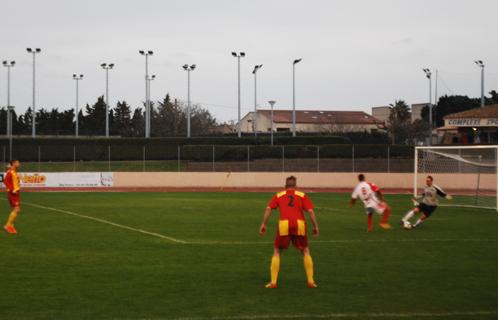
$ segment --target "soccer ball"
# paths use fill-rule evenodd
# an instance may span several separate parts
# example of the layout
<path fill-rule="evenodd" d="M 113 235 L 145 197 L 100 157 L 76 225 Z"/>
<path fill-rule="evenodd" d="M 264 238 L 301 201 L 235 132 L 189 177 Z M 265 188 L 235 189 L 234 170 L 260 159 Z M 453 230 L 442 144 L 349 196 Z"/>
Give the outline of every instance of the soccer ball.
<path fill-rule="evenodd" d="M 412 224 L 408 221 L 404 221 L 403 224 L 403 228 L 407 230 L 413 229 L 412 228 Z"/>

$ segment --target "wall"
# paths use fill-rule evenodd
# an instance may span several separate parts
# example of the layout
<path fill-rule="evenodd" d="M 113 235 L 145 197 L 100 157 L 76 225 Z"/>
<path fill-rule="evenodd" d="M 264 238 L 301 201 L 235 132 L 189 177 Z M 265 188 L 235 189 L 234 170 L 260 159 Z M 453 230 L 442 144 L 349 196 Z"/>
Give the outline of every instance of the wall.
<path fill-rule="evenodd" d="M 190 172 L 116 172 L 114 176 L 114 186 L 120 188 L 144 188 L 148 187 L 167 188 L 271 188 L 277 189 L 282 187 L 287 176 L 294 175 L 298 178 L 298 184 L 301 188 L 312 189 L 351 189 L 357 181 L 355 173 L 272 173 L 262 172 L 252 173 Z M 366 179 L 377 184 L 383 189 L 398 189 L 411 190 L 413 186 L 413 174 L 407 173 L 368 173 Z M 448 190 L 475 190 L 477 174 L 434 174 L 435 183 Z M 492 174 L 481 174 L 481 189 L 496 190 L 496 176 Z M 423 187 L 425 176 L 420 174 L 418 178 L 418 186 Z"/>

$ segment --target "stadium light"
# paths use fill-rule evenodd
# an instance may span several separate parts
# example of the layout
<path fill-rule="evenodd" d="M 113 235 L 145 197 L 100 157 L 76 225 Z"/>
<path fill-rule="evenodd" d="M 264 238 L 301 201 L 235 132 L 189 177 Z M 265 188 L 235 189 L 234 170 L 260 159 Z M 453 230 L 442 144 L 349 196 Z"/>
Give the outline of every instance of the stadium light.
<path fill-rule="evenodd" d="M 182 66 L 184 70 L 187 71 L 187 138 L 191 138 L 191 108 L 190 89 L 190 72 L 194 70 L 195 70 L 196 66 L 195 64 L 190 65 L 186 64 Z"/>
<path fill-rule="evenodd" d="M 13 128 L 12 121 L 12 116 L 11 114 L 14 108 L 11 106 L 10 101 L 10 78 L 11 68 L 15 66 L 15 61 L 4 61 L 2 62 L 3 66 L 7 68 L 7 124 L 6 133 L 9 137 L 9 152 L 10 160 L 12 160 L 12 126 Z"/>
<path fill-rule="evenodd" d="M 109 63 L 111 64 L 106 63 L 102 63 L 100 66 L 106 71 L 106 97 L 105 101 L 106 107 L 105 128 L 105 135 L 107 139 L 109 136 L 109 70 L 112 70 L 114 66 L 114 63 Z"/>
<path fill-rule="evenodd" d="M 147 79 L 148 84 L 147 85 L 148 90 L 147 94 L 149 98 L 149 119 L 148 117 L 149 123 L 149 136 L 150 138 L 150 134 L 151 126 L 150 124 L 151 120 L 151 107 L 150 103 L 151 89 L 151 81 L 155 80 L 156 79 L 156 75 L 152 74 L 154 75 L 150 75 Z"/>
<path fill-rule="evenodd" d="M 73 74 L 72 78 L 75 80 L 76 86 L 76 95 L 75 114 L 75 137 L 79 137 L 79 81 L 81 81 L 83 79 L 84 75 L 82 74 L 76 75 L 78 74 Z"/>
<path fill-rule="evenodd" d="M 139 53 L 145 57 L 145 111 L 145 137 L 148 138 L 150 137 L 150 99 L 149 92 L 150 94 L 149 84 L 150 86 L 150 80 L 148 72 L 148 60 L 149 56 L 153 55 L 153 51 L 151 50 L 139 50 Z"/>
<path fill-rule="evenodd" d="M 252 72 L 254 75 L 254 106 L 253 123 L 253 132 L 255 137 L 257 137 L 257 91 L 257 71 L 262 68 L 263 65 L 261 64 L 259 65 L 255 65 L 253 70 Z"/>
<path fill-rule="evenodd" d="M 270 115 L 271 121 L 271 146 L 275 145 L 274 144 L 274 132 L 273 134 L 274 128 L 274 104 L 277 102 L 273 100 L 271 100 L 267 102 L 270 104 L 271 108 L 271 117 Z"/>
<path fill-rule="evenodd" d="M 426 76 L 426 77 L 429 81 L 429 138 L 428 145 L 432 145 L 432 132 L 433 128 L 432 109 L 433 109 L 432 102 L 432 73 L 429 68 L 424 68 L 423 70 Z"/>
<path fill-rule="evenodd" d="M 293 84 L 293 102 L 292 121 L 292 136 L 295 137 L 296 135 L 296 120 L 295 101 L 295 65 L 303 60 L 301 59 L 303 58 L 298 58 L 293 61 L 293 70 L 292 74 L 293 78 L 292 80 Z"/>
<path fill-rule="evenodd" d="M 3 66 L 7 68 L 7 107 L 9 107 L 11 106 L 10 101 L 10 77 L 11 67 L 12 69 L 15 65 L 15 61 L 4 61 L 2 62 Z"/>
<path fill-rule="evenodd" d="M 32 54 L 32 137 L 35 138 L 36 136 L 36 80 L 35 82 L 36 76 L 36 54 L 40 53 L 42 49 L 38 48 L 32 49 L 33 48 L 28 48 L 26 49 L 28 53 Z"/>
<path fill-rule="evenodd" d="M 484 83 L 485 80 L 484 75 L 484 70 L 485 66 L 482 60 L 476 60 L 475 62 L 477 66 L 481 68 L 481 107 L 484 107 L 485 104 L 484 89 L 485 84 Z"/>
<path fill-rule="evenodd" d="M 237 58 L 238 62 L 238 120 L 237 127 L 238 137 L 241 138 L 241 122 L 240 124 L 241 118 L 241 97 L 240 78 L 240 59 L 245 56 L 245 52 L 239 52 L 238 54 L 235 52 L 231 52 L 232 56 Z"/>
<path fill-rule="evenodd" d="M 12 114 L 14 111 L 14 107 L 12 106 L 8 106 L 7 109 L 7 134 L 9 138 L 9 160 L 10 162 L 13 158 L 12 157 L 12 147 L 13 131 L 13 127 Z"/>

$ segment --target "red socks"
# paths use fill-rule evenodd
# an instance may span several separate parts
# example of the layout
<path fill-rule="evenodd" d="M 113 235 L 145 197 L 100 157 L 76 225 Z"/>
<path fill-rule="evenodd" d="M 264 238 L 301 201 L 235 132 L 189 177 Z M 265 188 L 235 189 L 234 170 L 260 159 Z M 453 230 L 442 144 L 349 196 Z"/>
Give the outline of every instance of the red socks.
<path fill-rule="evenodd" d="M 372 231 L 373 229 L 373 215 L 374 214 L 370 213 L 368 215 L 368 231 Z"/>
<path fill-rule="evenodd" d="M 381 222 L 381 223 L 386 224 L 389 222 L 390 212 L 391 214 L 391 209 L 388 207 L 387 207 L 384 212 L 383 215 Z"/>

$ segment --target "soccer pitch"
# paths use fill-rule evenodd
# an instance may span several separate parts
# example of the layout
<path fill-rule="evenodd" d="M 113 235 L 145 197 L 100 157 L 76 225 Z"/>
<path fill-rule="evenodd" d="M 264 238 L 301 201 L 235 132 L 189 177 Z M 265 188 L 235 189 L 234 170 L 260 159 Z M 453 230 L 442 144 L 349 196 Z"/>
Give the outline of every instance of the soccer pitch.
<path fill-rule="evenodd" d="M 376 226 L 374 233 L 366 233 L 366 219 L 361 204 L 347 210 L 348 194 L 309 193 L 315 205 L 321 234 L 318 238 L 309 236 L 318 289 L 307 289 L 301 255 L 294 249 L 287 250 L 282 258 L 278 290 L 264 289 L 269 279 L 269 266 L 278 213 L 272 216 L 267 237 L 259 236 L 258 229 L 264 209 L 272 194 L 268 193 L 23 193 L 23 210 L 17 222 L 18 236 L 0 233 L 0 260 L 1 280 L 0 318 L 5 319 L 498 319 L 498 215 L 492 210 L 441 207 L 420 229 L 408 231 L 399 228 L 398 221 L 411 205 L 408 195 L 386 195 L 393 209 L 393 230 L 385 231 Z M 7 201 L 0 201 L 2 221 L 9 210 Z"/>

